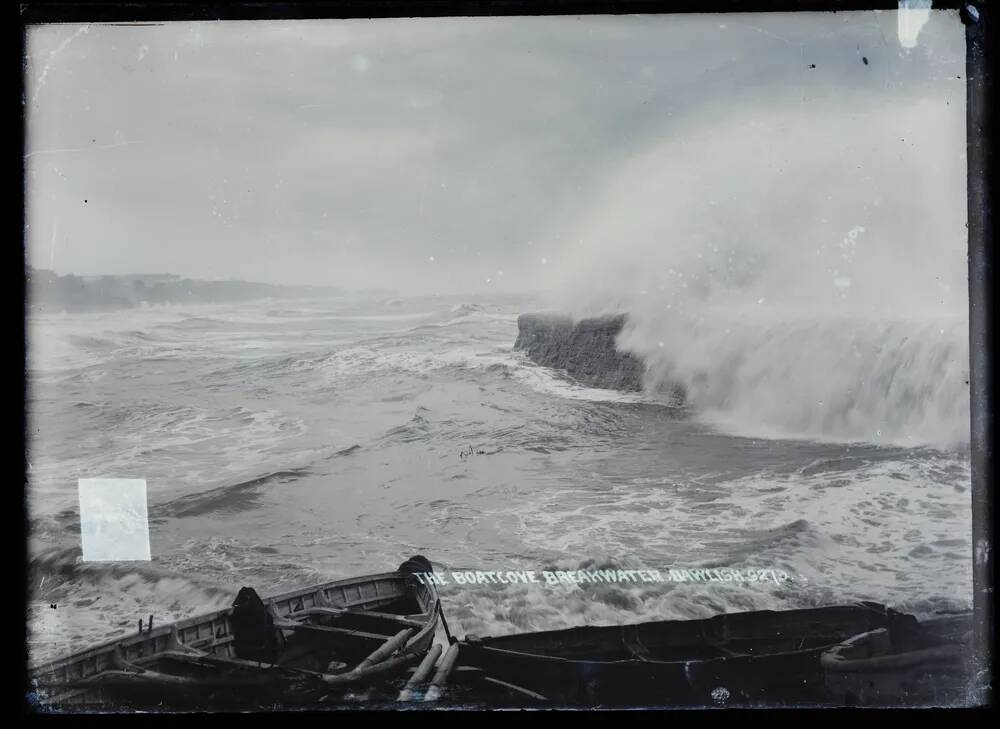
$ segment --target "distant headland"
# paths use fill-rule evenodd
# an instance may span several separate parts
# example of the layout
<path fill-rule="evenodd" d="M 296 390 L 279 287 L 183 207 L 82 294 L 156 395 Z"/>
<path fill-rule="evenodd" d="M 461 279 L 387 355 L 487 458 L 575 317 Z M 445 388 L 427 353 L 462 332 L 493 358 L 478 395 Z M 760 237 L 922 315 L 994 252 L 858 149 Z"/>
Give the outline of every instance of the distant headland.
<path fill-rule="evenodd" d="M 222 281 L 197 280 L 170 274 L 101 275 L 95 276 L 60 275 L 51 270 L 27 268 L 27 308 L 31 312 L 81 312 L 120 309 L 157 305 L 231 303 L 270 298 L 314 298 L 344 295 L 346 291 L 337 287 L 277 285 L 234 280 Z"/>

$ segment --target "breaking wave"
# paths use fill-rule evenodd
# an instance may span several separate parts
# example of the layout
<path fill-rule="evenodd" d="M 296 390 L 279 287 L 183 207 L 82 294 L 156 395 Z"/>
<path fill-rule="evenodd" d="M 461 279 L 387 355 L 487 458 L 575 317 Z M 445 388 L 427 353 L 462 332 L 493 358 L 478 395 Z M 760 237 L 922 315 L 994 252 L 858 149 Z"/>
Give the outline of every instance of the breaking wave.
<path fill-rule="evenodd" d="M 79 548 L 49 549 L 33 555 L 28 565 L 31 599 L 28 612 L 28 636 L 29 658 L 33 664 L 91 646 L 96 642 L 132 634 L 136 629 L 137 619 L 154 613 L 157 624 L 172 622 L 193 615 L 230 606 L 234 590 L 220 586 L 215 581 L 195 579 L 192 572 L 181 574 L 153 564 L 138 562 L 83 562 Z"/>
<path fill-rule="evenodd" d="M 699 332 L 664 331 L 663 323 L 640 319 L 625 328 L 618 345 L 644 358 L 648 388 L 655 390 L 662 383 L 682 383 L 689 403 L 704 418 L 741 435 L 843 440 L 913 446 L 957 448 L 968 442 L 970 423 L 968 371 L 969 355 L 966 325 L 963 321 L 943 323 L 875 322 L 860 320 L 821 320 L 705 327 Z M 665 336 L 684 345 L 669 349 L 659 345 Z"/>
<path fill-rule="evenodd" d="M 559 222 L 572 231 L 565 250 L 566 265 L 553 275 L 554 307 L 579 317 L 610 312 L 628 312 L 630 322 L 619 338 L 618 347 L 641 356 L 647 364 L 649 389 L 671 381 L 685 386 L 691 406 L 710 422 L 745 435 L 955 447 L 969 440 L 967 249 L 963 116 L 932 98 L 899 97 L 889 104 L 861 96 L 815 101 L 808 112 L 800 102 L 748 109 L 738 119 L 710 115 L 668 137 L 657 138 L 603 181 L 581 220 Z M 847 103 L 856 111 L 849 116 L 839 113 Z"/>

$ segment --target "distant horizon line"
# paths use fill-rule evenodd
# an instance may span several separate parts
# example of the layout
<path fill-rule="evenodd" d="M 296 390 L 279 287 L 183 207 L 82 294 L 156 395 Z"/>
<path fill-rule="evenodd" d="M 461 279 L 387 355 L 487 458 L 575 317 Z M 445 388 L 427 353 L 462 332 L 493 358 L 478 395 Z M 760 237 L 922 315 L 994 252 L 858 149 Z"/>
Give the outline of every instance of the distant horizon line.
<path fill-rule="evenodd" d="M 276 288 L 322 289 L 350 292 L 377 292 L 396 297 L 478 296 L 488 294 L 503 296 L 528 295 L 543 295 L 545 291 L 538 290 L 526 291 L 514 290 L 439 292 L 405 292 L 389 286 L 352 287 L 336 284 L 280 283 L 238 278 L 201 278 L 182 274 L 165 272 L 121 273 L 97 273 L 91 274 L 71 273 L 61 273 L 53 269 L 30 265 L 26 261 L 25 270 L 26 274 L 33 272 L 49 272 L 61 278 L 72 277 L 84 279 L 117 278 L 121 279 L 136 278 L 168 278 L 203 283 L 236 283 L 266 286 Z"/>

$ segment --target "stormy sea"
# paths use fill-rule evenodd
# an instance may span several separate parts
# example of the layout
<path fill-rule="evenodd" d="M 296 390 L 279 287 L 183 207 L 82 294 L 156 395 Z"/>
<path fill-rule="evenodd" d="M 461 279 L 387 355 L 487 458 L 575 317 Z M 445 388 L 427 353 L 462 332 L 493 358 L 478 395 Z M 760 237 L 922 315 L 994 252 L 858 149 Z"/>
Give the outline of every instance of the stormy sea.
<path fill-rule="evenodd" d="M 440 571 L 740 568 L 782 569 L 790 578 L 780 583 L 444 584 L 439 589 L 452 633 L 488 635 L 589 624 L 608 624 L 874 600 L 923 616 L 971 605 L 970 462 L 968 448 L 967 323 L 954 322 L 794 322 L 722 333 L 687 370 L 674 364 L 663 376 L 681 378 L 690 396 L 683 405 L 663 401 L 653 390 L 628 392 L 588 387 L 515 351 L 519 315 L 543 306 L 529 296 L 390 297 L 348 296 L 217 305 L 143 307 L 120 311 L 32 315 L 28 328 L 30 658 L 35 662 L 134 631 L 138 619 L 154 614 L 157 624 L 227 606 L 243 584 L 265 595 L 342 577 L 392 570 L 410 555 L 425 554 Z M 84 562 L 80 542 L 77 479 L 107 477 L 146 479 L 152 560 L 146 562 Z M 621 345 L 643 355 L 653 369 L 679 342 L 647 337 L 639 326 L 622 334 Z"/>

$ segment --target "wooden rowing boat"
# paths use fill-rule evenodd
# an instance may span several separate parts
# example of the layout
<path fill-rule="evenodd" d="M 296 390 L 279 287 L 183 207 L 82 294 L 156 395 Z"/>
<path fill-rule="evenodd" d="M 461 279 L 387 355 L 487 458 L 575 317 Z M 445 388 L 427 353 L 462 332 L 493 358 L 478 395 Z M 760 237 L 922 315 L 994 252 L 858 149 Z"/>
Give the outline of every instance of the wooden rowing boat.
<path fill-rule="evenodd" d="M 429 561 L 419 556 L 406 561 L 394 572 L 339 580 L 262 599 L 250 588 L 243 588 L 230 608 L 149 629 L 139 632 L 33 668 L 30 672 L 39 708 L 48 711 L 147 709 L 245 709 L 330 702 L 348 693 L 397 679 L 423 657 L 433 642 L 441 606 L 433 586 L 415 575 L 432 571 Z"/>
<path fill-rule="evenodd" d="M 823 653 L 821 661 L 828 690 L 833 700 L 842 705 L 919 706 L 965 705 L 970 703 L 974 682 L 973 616 L 970 611 L 920 621 L 920 630 L 894 630 L 881 628 L 854 636 Z"/>
<path fill-rule="evenodd" d="M 484 677 L 513 688 L 513 702 L 529 696 L 553 705 L 701 706 L 706 705 L 780 705 L 824 702 L 826 689 L 820 654 L 854 635 L 881 628 L 898 629 L 916 626 L 916 618 L 866 601 L 852 605 L 784 611 L 760 611 L 725 614 L 702 620 L 676 620 L 603 627 L 585 627 L 487 638 L 468 637 L 461 642 L 461 676 L 467 677 L 478 671 Z"/>

